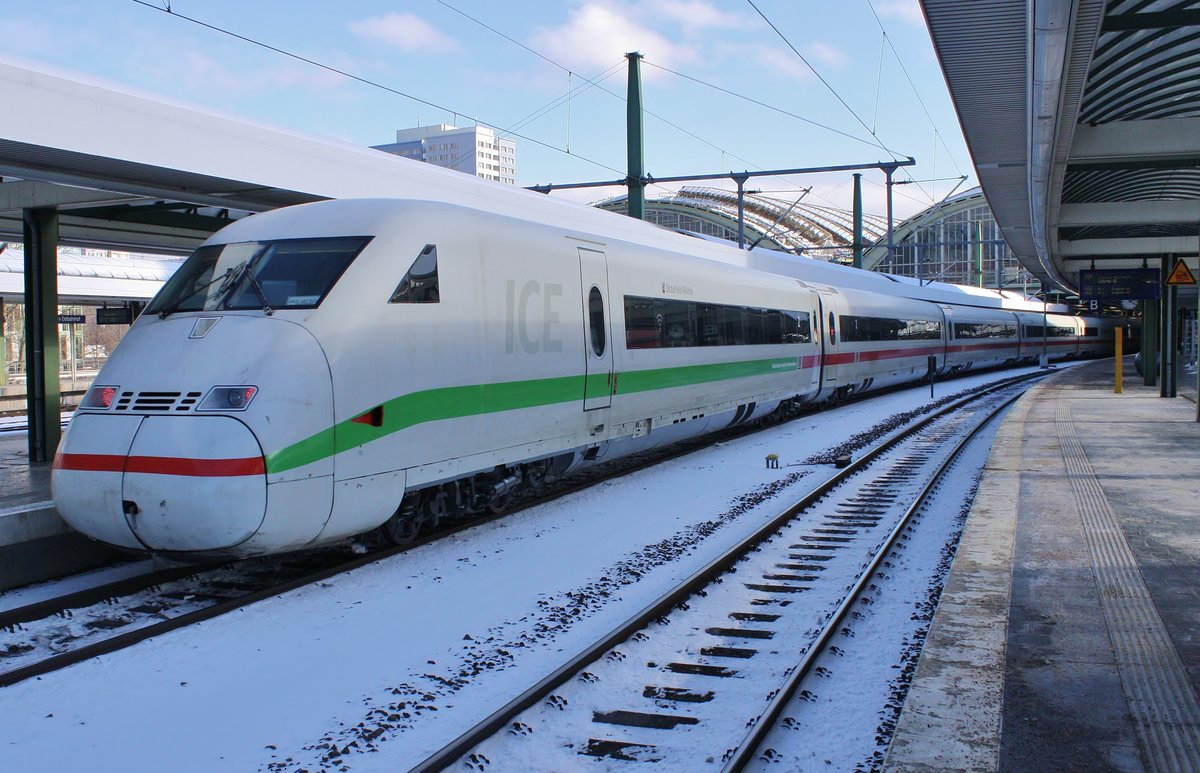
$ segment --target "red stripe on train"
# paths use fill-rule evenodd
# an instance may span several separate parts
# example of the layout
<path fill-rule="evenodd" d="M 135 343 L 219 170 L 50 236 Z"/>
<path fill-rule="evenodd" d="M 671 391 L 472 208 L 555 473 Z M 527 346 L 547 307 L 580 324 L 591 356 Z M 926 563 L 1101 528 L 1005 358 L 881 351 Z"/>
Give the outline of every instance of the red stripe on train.
<path fill-rule="evenodd" d="M 824 361 L 827 365 L 850 364 L 857 362 L 866 362 L 897 358 L 924 356 L 941 354 L 943 350 L 943 345 L 912 348 L 842 352 L 825 355 Z"/>
<path fill-rule="evenodd" d="M 136 473 L 202 477 L 227 477 L 265 474 L 265 464 L 262 456 L 236 459 L 208 459 L 114 455 L 108 454 L 84 454 L 58 453 L 52 466 L 56 469 L 88 471 Z"/>

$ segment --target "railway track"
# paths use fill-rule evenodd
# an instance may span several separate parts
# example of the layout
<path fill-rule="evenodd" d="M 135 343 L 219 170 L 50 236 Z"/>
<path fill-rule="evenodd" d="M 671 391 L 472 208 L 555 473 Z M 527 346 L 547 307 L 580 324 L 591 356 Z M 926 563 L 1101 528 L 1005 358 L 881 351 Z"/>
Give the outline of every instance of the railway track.
<path fill-rule="evenodd" d="M 1012 379 L 952 403 L 881 442 L 780 515 L 574 657 L 414 768 L 419 771 L 442 770 L 458 762 L 472 770 L 515 769 L 513 761 L 535 757 L 547 768 L 571 767 L 593 757 L 613 767 L 629 761 L 667 760 L 678 769 L 715 768 L 738 771 L 759 755 L 763 737 L 777 726 L 784 708 L 798 695 L 812 694 L 803 684 L 813 675 L 815 659 L 831 648 L 857 607 L 871 603 L 880 569 L 945 471 L 973 433 L 1025 390 Z"/>
<path fill-rule="evenodd" d="M 346 548 L 318 550 L 229 564 L 176 566 L 0 612 L 0 687 L 45 674 L 217 616 L 382 558 L 381 552 L 347 558 Z"/>
<path fill-rule="evenodd" d="M 348 546 L 214 566 L 177 567 L 74 593 L 0 613 L 0 687 L 49 672 L 191 625 L 408 550 L 503 515 L 491 515 L 456 521 L 403 547 L 374 547 L 365 554 L 347 557 Z M 591 486 L 600 481 L 692 452 L 699 443 L 694 441 L 570 476 L 548 491 L 513 502 L 512 512 Z M 753 431 L 741 426 L 716 439 L 726 439 Z"/>

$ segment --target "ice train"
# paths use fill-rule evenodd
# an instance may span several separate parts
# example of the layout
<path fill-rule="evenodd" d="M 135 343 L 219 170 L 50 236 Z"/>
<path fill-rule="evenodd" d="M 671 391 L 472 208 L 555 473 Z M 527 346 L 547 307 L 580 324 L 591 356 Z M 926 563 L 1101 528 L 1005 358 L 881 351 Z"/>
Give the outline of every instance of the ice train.
<path fill-rule="evenodd" d="M 999 303 L 880 278 L 838 285 L 822 274 L 806 278 L 805 260 L 769 272 L 734 264 L 747 253 L 680 235 L 638 241 L 625 224 L 607 234 L 434 201 L 364 199 L 327 201 L 268 212 L 233 223 L 198 248 L 147 307 L 102 370 L 64 434 L 52 470 L 53 501 L 71 526 L 96 540 L 130 550 L 193 557 L 241 557 L 292 550 L 349 537 L 378 527 L 399 542 L 443 517 L 500 507 L 518 487 L 536 487 L 572 468 L 814 403 L 925 377 L 931 365 L 939 373 L 1037 360 L 1108 354 L 1113 346 L 1106 320 L 1001 308 Z"/>

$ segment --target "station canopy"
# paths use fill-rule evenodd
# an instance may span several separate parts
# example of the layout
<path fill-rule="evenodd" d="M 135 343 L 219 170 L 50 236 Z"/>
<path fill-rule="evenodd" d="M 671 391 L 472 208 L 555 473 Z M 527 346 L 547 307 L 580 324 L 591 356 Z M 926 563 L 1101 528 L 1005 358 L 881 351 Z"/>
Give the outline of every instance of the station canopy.
<path fill-rule="evenodd" d="M 747 244 L 759 242 L 761 246 L 802 254 L 821 259 L 852 260 L 853 218 L 850 211 L 832 207 L 814 205 L 796 199 L 803 193 L 799 190 L 791 200 L 747 192 L 743 202 Z M 738 198 L 736 192 L 716 187 L 685 187 L 667 196 L 649 197 L 646 202 L 646 220 L 667 226 L 735 240 L 738 226 Z M 864 243 L 873 243 L 884 237 L 887 230 L 886 217 L 863 213 Z M 596 207 L 625 212 L 627 197 L 623 194 L 594 203 Z"/>
<path fill-rule="evenodd" d="M 1200 11 L 1194 2 L 1177 0 L 1020 0 L 921 0 L 935 47 L 988 203 L 1007 241 L 1027 269 L 1046 282 L 1077 291 L 1080 269 L 1138 268 L 1165 255 L 1196 255 L 1200 247 L 1200 38 Z"/>

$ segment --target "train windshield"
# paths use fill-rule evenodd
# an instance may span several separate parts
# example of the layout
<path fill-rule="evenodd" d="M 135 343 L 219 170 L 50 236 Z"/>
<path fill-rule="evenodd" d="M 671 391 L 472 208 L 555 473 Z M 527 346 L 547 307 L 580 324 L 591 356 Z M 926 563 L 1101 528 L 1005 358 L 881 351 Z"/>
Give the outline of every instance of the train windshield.
<path fill-rule="evenodd" d="M 232 243 L 203 246 L 192 254 L 166 284 L 145 311 L 163 316 L 176 312 L 248 309 L 296 309 L 317 307 L 348 266 L 372 237 L 333 237 Z"/>

